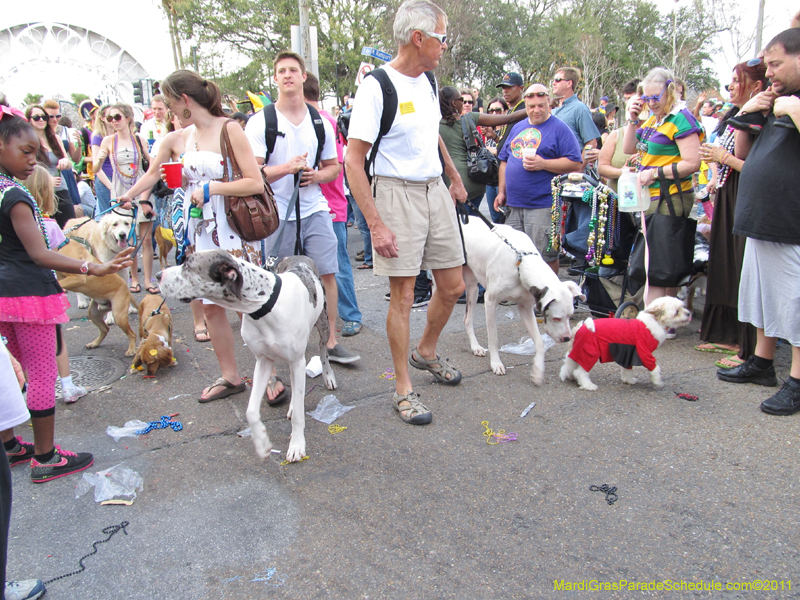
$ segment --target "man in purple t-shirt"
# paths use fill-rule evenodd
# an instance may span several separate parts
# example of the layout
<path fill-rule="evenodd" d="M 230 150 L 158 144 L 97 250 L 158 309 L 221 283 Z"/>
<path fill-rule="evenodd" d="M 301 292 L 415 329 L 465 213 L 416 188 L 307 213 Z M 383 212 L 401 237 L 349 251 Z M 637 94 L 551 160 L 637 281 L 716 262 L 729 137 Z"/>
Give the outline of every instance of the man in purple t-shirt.
<path fill-rule="evenodd" d="M 511 210 L 505 222 L 516 229 L 527 233 L 544 259 L 557 275 L 558 271 L 558 252 L 547 251 L 551 226 L 550 210 L 552 206 L 551 182 L 554 176 L 581 170 L 581 148 L 572 130 L 560 120 L 550 115 L 550 100 L 548 88 L 540 84 L 533 84 L 524 93 L 525 109 L 529 117 L 513 126 L 498 156 L 500 162 L 498 193 L 495 202 L 495 210 L 506 203 Z"/>

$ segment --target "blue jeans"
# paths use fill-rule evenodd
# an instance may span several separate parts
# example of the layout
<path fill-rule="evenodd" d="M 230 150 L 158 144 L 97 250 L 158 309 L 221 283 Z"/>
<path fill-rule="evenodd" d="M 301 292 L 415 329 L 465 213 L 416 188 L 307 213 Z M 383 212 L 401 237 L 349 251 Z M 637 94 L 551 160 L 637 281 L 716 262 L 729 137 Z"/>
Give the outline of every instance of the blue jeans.
<path fill-rule="evenodd" d="M 486 193 L 485 193 L 488 205 L 490 215 L 492 222 L 497 223 L 501 215 L 502 214 L 494 209 L 494 204 L 496 197 L 498 194 L 498 186 L 491 186 L 487 185 L 486 188 Z"/>
<path fill-rule="evenodd" d="M 345 222 L 333 222 L 333 228 L 337 238 L 338 252 L 338 271 L 335 276 L 338 289 L 338 312 L 343 321 L 362 322 L 362 315 L 357 304 L 351 263 L 347 251 L 347 228 Z"/>
<path fill-rule="evenodd" d="M 98 178 L 95 178 L 95 192 L 97 200 L 95 211 L 95 220 L 99 221 L 102 216 L 110 207 L 110 189 L 103 184 Z"/>
<path fill-rule="evenodd" d="M 352 207 L 353 214 L 355 218 L 355 223 L 357 226 L 361 235 L 364 246 L 364 264 L 369 265 L 373 265 L 373 252 L 371 242 L 371 234 L 365 218 L 353 197 L 348 194 L 348 205 Z"/>

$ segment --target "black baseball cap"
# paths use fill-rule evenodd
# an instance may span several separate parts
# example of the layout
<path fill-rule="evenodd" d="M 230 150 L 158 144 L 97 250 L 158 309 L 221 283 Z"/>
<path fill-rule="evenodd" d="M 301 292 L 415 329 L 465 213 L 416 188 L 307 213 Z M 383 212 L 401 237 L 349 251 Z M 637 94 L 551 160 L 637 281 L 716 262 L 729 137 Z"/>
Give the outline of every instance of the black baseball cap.
<path fill-rule="evenodd" d="M 522 77 L 516 72 L 507 72 L 503 77 L 501 82 L 494 87 L 499 88 L 510 86 L 520 86 L 520 87 L 524 85 Z"/>

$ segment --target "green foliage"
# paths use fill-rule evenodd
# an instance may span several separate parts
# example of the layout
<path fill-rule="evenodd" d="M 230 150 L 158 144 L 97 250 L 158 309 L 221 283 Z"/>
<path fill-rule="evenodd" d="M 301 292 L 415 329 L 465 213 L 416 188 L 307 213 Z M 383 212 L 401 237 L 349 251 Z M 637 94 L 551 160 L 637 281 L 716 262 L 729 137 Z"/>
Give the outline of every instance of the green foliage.
<path fill-rule="evenodd" d="M 85 100 L 89 99 L 89 96 L 85 94 L 79 93 L 72 93 L 71 96 L 72 100 L 74 104 L 78 105 Z"/>
<path fill-rule="evenodd" d="M 23 103 L 25 107 L 36 105 L 41 103 L 44 97 L 42 94 L 35 94 L 29 93 L 23 98 Z"/>
<path fill-rule="evenodd" d="M 620 0 L 613 4 L 598 0 L 438 0 L 448 16 L 448 47 L 436 72 L 441 84 L 480 86 L 486 98 L 496 95 L 494 86 L 506 70 L 517 70 L 526 82 L 549 83 L 557 68 L 570 65 L 580 68 L 586 76 L 579 96 L 592 105 L 604 94 L 621 101 L 619 91 L 628 79 L 642 76 L 654 66 L 668 66 L 694 90 L 717 86 L 707 63 L 717 51 L 716 34 L 725 29 L 714 18 L 724 0 L 695 0 L 674 14 L 675 48 L 673 53 L 673 13 L 661 14 L 653 0 Z M 271 64 L 276 52 L 290 47 L 290 26 L 299 22 L 297 0 L 162 0 L 165 10 L 169 10 L 179 39 L 199 39 L 202 71 L 215 78 L 226 92 L 241 98 L 245 90 L 266 89 L 274 94 Z M 399 0 L 316 0 L 310 3 L 310 23 L 317 26 L 320 81 L 323 95 L 336 91 L 339 101 L 345 93 L 353 94 L 355 74 L 362 59 L 360 48 L 371 45 L 393 54 L 397 51 L 391 35 L 392 22 Z M 223 67 L 231 61 L 218 55 L 220 44 L 246 58 L 247 65 L 237 70 Z"/>

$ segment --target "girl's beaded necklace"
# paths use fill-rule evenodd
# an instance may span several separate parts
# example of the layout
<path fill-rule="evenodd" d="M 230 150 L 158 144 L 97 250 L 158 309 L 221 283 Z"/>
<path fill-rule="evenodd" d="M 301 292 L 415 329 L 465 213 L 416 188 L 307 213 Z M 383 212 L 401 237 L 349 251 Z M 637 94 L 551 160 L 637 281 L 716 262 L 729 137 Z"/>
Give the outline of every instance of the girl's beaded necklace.
<path fill-rule="evenodd" d="M 10 188 L 17 188 L 22 190 L 31 198 L 33 205 L 35 219 L 48 249 L 50 248 L 50 242 L 41 212 L 36 201 L 30 191 L 22 184 L 18 182 L 4 173 L 0 172 L 0 205 L 6 193 Z M 55 278 L 55 271 L 51 271 Z M 0 243 L 2 243 L 2 238 L 0 238 Z"/>
<path fill-rule="evenodd" d="M 138 179 L 138 171 L 139 159 L 137 146 L 138 145 L 132 136 L 131 141 L 133 148 L 133 159 L 130 165 L 131 174 L 129 175 L 123 172 L 118 160 L 118 133 L 115 133 L 112 144 L 112 159 L 114 171 L 118 173 L 122 179 L 122 182 L 126 189 L 130 189 L 135 184 Z"/>

